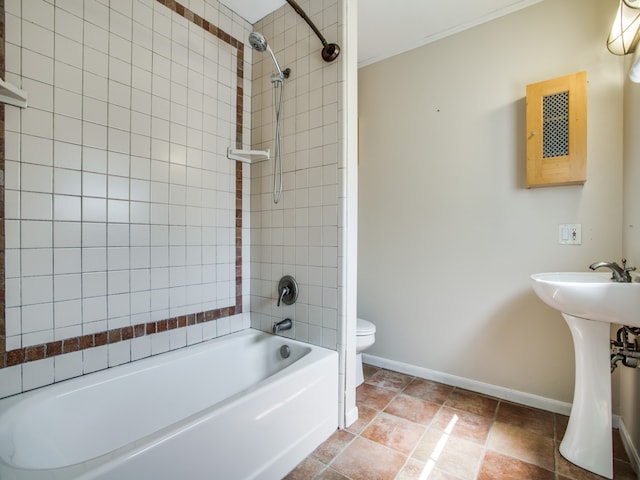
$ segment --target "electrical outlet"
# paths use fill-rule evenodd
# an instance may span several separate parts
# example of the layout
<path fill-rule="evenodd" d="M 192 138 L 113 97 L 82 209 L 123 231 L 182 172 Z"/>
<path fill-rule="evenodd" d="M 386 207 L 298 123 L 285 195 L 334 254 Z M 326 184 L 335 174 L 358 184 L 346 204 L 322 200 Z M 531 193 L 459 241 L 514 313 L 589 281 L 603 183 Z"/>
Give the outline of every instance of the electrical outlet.
<path fill-rule="evenodd" d="M 559 243 L 565 245 L 581 245 L 581 224 L 559 224 Z"/>

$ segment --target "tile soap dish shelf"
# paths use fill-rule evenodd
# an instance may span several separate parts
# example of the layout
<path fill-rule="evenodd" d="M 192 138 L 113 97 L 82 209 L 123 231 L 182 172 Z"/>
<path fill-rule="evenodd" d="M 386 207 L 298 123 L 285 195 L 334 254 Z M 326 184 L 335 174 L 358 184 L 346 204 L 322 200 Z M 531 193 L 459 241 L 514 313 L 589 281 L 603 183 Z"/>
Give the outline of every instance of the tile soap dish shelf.
<path fill-rule="evenodd" d="M 240 161 L 251 164 L 256 163 L 270 159 L 270 150 L 250 150 L 227 148 L 227 157 L 232 160 Z"/>
<path fill-rule="evenodd" d="M 0 80 L 0 103 L 8 104 L 22 108 L 27 108 L 27 96 L 26 92 L 18 88 L 12 84 L 1 79 Z"/>

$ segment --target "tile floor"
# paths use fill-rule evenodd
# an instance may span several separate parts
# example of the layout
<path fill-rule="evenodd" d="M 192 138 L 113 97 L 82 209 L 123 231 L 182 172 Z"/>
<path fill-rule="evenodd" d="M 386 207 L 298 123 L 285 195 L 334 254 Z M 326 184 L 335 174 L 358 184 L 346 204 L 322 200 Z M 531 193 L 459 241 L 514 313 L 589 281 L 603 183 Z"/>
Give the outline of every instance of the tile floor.
<path fill-rule="evenodd" d="M 515 404 L 445 385 L 387 370 L 365 365 L 365 383 L 357 389 L 358 420 L 347 429 L 337 431 L 294 469 L 284 480 L 414 480 L 594 480 L 604 478 L 574 466 L 559 455 L 558 447 L 566 427 L 568 417 Z M 614 429 L 614 479 L 619 480 L 637 480 L 618 433 Z"/>

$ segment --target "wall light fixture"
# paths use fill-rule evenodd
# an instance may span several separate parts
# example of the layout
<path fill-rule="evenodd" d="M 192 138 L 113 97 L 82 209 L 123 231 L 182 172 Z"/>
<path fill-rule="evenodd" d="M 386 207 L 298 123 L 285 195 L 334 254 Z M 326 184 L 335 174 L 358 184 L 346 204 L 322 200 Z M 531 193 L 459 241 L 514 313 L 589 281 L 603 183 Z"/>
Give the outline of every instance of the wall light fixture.
<path fill-rule="evenodd" d="M 607 47 L 610 52 L 616 55 L 626 55 L 634 52 L 640 38 L 640 0 L 620 0 L 620 4 L 607 41 Z"/>

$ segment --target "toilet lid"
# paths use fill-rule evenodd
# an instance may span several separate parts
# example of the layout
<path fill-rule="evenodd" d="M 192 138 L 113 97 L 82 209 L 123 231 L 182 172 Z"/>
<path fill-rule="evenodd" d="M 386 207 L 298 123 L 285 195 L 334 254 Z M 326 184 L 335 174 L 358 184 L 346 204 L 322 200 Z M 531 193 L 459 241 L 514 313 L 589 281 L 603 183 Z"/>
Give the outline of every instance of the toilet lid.
<path fill-rule="evenodd" d="M 372 323 L 364 319 L 357 318 L 357 335 L 360 336 L 374 334 L 376 331 L 376 326 Z"/>

